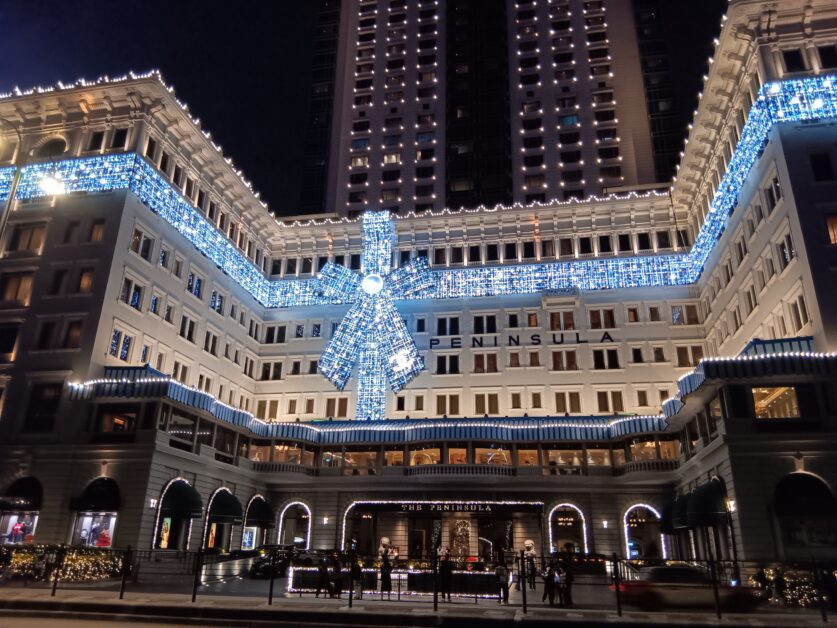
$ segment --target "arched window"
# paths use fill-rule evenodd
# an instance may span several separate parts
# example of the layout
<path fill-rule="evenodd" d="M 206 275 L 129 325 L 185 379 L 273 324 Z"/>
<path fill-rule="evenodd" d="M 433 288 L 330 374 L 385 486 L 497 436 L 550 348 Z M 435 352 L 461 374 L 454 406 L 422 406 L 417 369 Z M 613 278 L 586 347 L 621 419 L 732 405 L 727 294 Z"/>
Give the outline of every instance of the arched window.
<path fill-rule="evenodd" d="M 549 542 L 551 550 L 562 552 L 580 552 L 589 553 L 587 530 L 586 520 L 581 509 L 573 504 L 567 503 L 562 503 L 553 507 L 549 514 L 548 520 L 549 524 Z"/>
<path fill-rule="evenodd" d="M 312 525 L 312 519 L 310 507 L 301 501 L 294 501 L 285 505 L 279 513 L 278 521 L 277 542 L 281 545 L 293 545 L 301 549 L 310 549 Z"/>
<path fill-rule="evenodd" d="M 667 559 L 667 552 L 664 537 L 661 532 L 661 515 L 658 510 L 647 504 L 638 503 L 631 506 L 626 510 L 623 519 L 626 553 L 626 558 L 644 560 Z"/>

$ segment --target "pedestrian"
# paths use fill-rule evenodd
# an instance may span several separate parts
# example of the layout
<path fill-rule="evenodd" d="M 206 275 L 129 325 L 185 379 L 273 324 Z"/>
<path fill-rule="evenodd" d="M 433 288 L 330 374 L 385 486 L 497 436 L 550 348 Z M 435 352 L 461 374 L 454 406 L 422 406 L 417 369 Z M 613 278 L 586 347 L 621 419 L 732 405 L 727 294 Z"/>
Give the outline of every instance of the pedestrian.
<path fill-rule="evenodd" d="M 315 595 L 317 599 L 322 591 L 326 595 L 331 596 L 332 592 L 328 569 L 327 558 L 323 556 L 317 566 L 317 587 Z"/>
<path fill-rule="evenodd" d="M 537 554 L 535 550 L 535 546 L 534 541 L 528 540 L 524 543 L 525 551 L 524 553 L 525 559 L 526 572 L 529 589 L 534 591 L 536 588 L 536 565 L 535 561 Z"/>
<path fill-rule="evenodd" d="M 785 600 L 784 594 L 787 587 L 786 579 L 781 568 L 776 568 L 772 582 L 772 600 L 780 606 L 784 606 Z"/>
<path fill-rule="evenodd" d="M 440 588 L 443 600 L 452 601 L 451 599 L 453 572 L 453 565 L 449 551 L 447 549 L 439 564 L 439 570 Z"/>
<path fill-rule="evenodd" d="M 331 562 L 332 572 L 331 576 L 332 586 L 331 597 L 335 597 L 340 598 L 342 590 L 342 562 L 336 552 L 333 552 L 331 558 Z"/>
<path fill-rule="evenodd" d="M 548 598 L 550 608 L 554 606 L 556 593 L 556 584 L 555 580 L 556 572 L 556 566 L 554 560 L 551 559 L 547 564 L 547 566 L 543 573 L 544 585 L 544 592 L 542 598 L 542 602 L 546 602 Z"/>
<path fill-rule="evenodd" d="M 554 590 L 557 597 L 559 606 L 565 606 L 565 573 L 561 563 L 557 562 L 555 566 L 553 574 L 554 586 Z"/>
<path fill-rule="evenodd" d="M 384 548 L 381 554 L 380 576 L 381 580 L 381 594 L 386 593 L 389 600 L 392 588 L 391 576 L 392 566 L 390 560 L 388 548 Z"/>
<path fill-rule="evenodd" d="M 499 562 L 495 568 L 495 575 L 497 580 L 498 592 L 498 604 L 503 604 L 508 605 L 509 595 L 509 571 L 506 565 L 502 562 Z"/>
<path fill-rule="evenodd" d="M 362 569 L 356 554 L 352 553 L 350 560 L 351 560 L 350 567 L 350 576 L 355 594 L 354 594 L 357 599 L 362 599 L 363 586 Z"/>
<path fill-rule="evenodd" d="M 572 565 L 572 560 L 568 559 L 563 564 L 564 578 L 563 586 L 564 594 L 563 601 L 566 606 L 570 606 L 573 604 L 572 595 L 572 585 L 574 579 Z"/>

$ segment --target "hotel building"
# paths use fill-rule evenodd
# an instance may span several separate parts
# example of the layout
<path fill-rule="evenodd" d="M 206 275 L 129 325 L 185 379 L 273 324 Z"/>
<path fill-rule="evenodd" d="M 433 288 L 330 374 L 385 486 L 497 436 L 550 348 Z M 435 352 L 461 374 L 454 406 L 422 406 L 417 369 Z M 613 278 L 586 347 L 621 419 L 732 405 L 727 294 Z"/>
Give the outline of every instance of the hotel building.
<path fill-rule="evenodd" d="M 496 558 L 532 539 L 541 553 L 556 549 L 632 557 L 794 558 L 835 553 L 835 381 L 837 229 L 837 2 L 828 0 L 773 2 L 736 0 L 724 21 L 673 190 L 578 197 L 558 194 L 561 168 L 550 160 L 544 171 L 549 202 L 525 203 L 514 171 L 514 205 L 469 210 L 443 209 L 447 183 L 439 175 L 430 211 L 345 213 L 345 181 L 331 192 L 335 216 L 278 221 L 156 73 L 11 93 L 0 99 L 0 199 L 16 190 L 2 231 L 0 267 L 0 541 L 170 549 L 243 548 L 276 541 L 316 549 L 356 547 L 370 555 L 384 536 L 405 555 L 418 557 L 449 545 L 457 555 Z M 342 11 L 373 9 L 341 27 L 378 34 L 378 21 L 403 14 L 411 56 L 426 12 L 444 3 L 346 3 Z M 648 139 L 637 118 L 641 143 L 620 132 L 621 166 L 636 184 L 655 169 Z M 567 9 L 578 26 L 625 3 L 532 2 L 534 15 Z M 442 80 L 426 114 L 411 82 L 401 115 L 449 114 Z M 581 107 L 583 149 L 595 151 L 593 109 L 589 101 Z M 554 126 L 553 79 L 544 74 L 540 96 Z M 577 99 L 595 97 L 583 58 Z M 387 120 L 370 119 L 370 134 L 387 133 Z M 378 135 L 369 162 L 386 163 Z M 525 74 L 514 64 L 508 78 L 516 84 Z M 354 125 L 347 112 L 340 129 Z"/>

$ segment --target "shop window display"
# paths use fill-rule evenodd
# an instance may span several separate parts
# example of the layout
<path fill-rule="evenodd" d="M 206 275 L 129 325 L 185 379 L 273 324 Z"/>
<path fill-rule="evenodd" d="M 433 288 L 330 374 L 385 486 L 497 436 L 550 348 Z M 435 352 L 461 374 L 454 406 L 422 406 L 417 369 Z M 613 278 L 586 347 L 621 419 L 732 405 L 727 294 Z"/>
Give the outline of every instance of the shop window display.
<path fill-rule="evenodd" d="M 0 541 L 4 544 L 27 544 L 32 543 L 38 520 L 38 512 L 8 512 L 2 514 L 2 518 L 0 518 Z"/>
<path fill-rule="evenodd" d="M 110 548 L 112 545 L 117 516 L 116 513 L 96 513 L 84 512 L 78 514 L 74 528 L 72 544 L 90 547 Z"/>

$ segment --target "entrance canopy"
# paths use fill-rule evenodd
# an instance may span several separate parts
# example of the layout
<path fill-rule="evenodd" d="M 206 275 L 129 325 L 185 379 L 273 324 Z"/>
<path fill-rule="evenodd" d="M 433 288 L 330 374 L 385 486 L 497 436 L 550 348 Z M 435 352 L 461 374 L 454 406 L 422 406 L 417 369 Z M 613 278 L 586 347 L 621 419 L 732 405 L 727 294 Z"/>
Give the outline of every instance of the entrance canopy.
<path fill-rule="evenodd" d="M 784 477 L 776 486 L 774 503 L 777 514 L 781 516 L 826 516 L 837 515 L 837 500 L 828 485 L 816 476 L 810 473 L 796 472 Z"/>
<path fill-rule="evenodd" d="M 7 511 L 31 511 L 40 510 L 43 496 L 43 491 L 41 483 L 35 477 L 27 476 L 14 481 L 8 488 L 0 498 L 0 510 Z"/>
<path fill-rule="evenodd" d="M 266 528 L 271 528 L 275 527 L 275 515 L 271 506 L 265 499 L 257 498 L 252 500 L 247 511 L 246 522 L 248 526 L 252 526 Z"/>
<path fill-rule="evenodd" d="M 215 495 L 211 503 L 208 518 L 211 523 L 225 523 L 237 525 L 241 524 L 243 519 L 243 509 L 238 499 L 227 490 L 220 490 Z"/>
<path fill-rule="evenodd" d="M 198 518 L 202 516 L 203 507 L 201 498 L 197 491 L 189 484 L 184 480 L 179 480 L 172 483 L 166 491 L 161 504 L 161 515 L 171 517 Z"/>
<path fill-rule="evenodd" d="M 80 497 L 71 500 L 71 509 L 80 512 L 114 512 L 118 511 L 121 505 L 121 499 L 119 487 L 115 480 L 111 478 L 102 477 L 92 481 L 84 490 Z"/>

